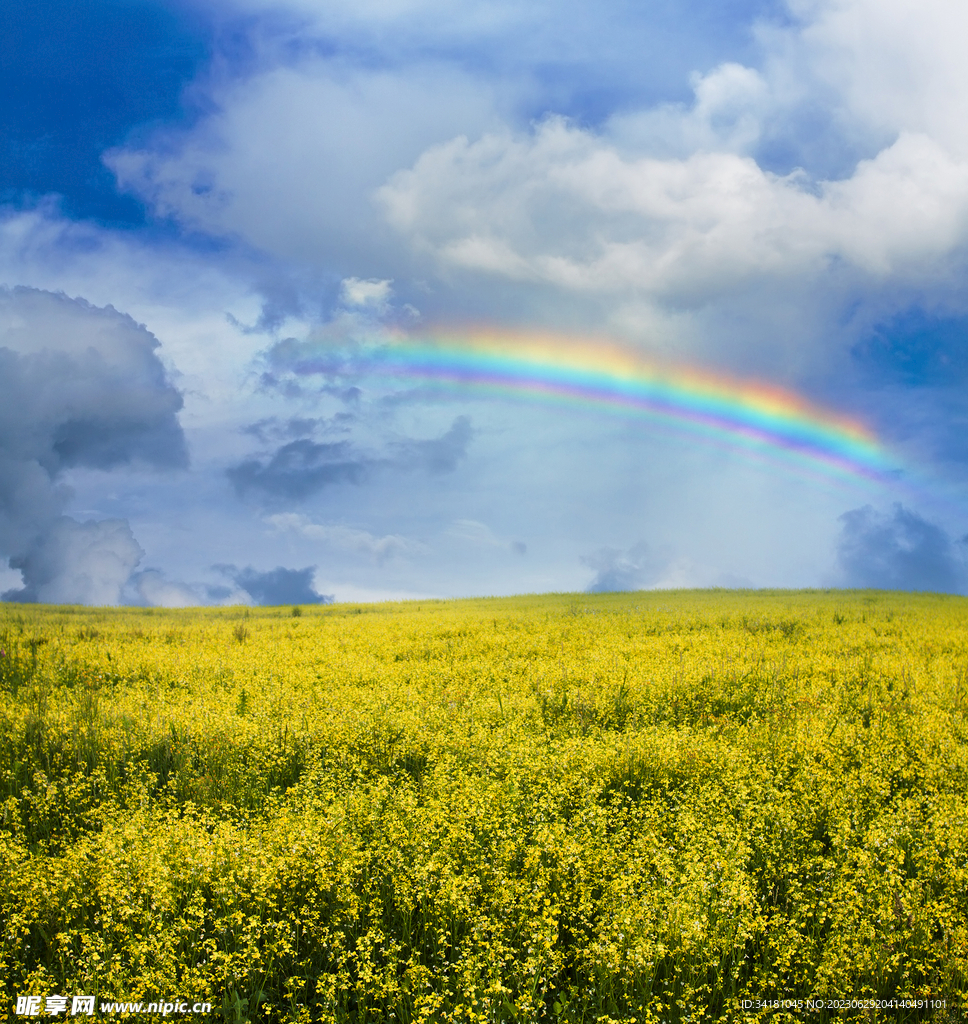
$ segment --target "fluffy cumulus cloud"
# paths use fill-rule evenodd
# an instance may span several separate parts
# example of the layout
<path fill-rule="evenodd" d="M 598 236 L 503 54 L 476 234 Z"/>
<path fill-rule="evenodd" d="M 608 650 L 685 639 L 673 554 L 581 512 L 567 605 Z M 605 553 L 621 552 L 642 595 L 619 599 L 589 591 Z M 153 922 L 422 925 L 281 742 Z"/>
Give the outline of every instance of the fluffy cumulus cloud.
<path fill-rule="evenodd" d="M 111 308 L 94 308 L 82 300 L 29 288 L 0 291 L 0 550 L 23 575 L 24 587 L 6 596 L 19 600 L 115 604 L 142 552 L 125 520 L 77 522 L 63 515 L 71 492 L 64 479 L 76 467 L 106 470 L 137 463 L 157 470 L 185 467 L 187 460 L 185 441 L 177 419 L 182 400 L 157 356 L 158 341 L 143 327 Z"/>
<path fill-rule="evenodd" d="M 355 67 L 351 62 L 308 57 L 296 67 L 271 67 L 243 82 L 233 79 L 215 86 L 211 98 L 216 111 L 188 134 L 177 132 L 157 138 L 149 149 L 118 149 L 106 157 L 122 188 L 147 200 L 157 212 L 212 233 L 241 235 L 250 243 L 285 258 L 319 265 L 340 265 L 364 278 L 380 272 L 394 253 L 385 251 L 391 240 L 371 204 L 370 193 L 400 166 L 414 159 L 428 145 L 471 124 L 483 129 L 493 124 L 488 95 L 457 68 L 431 62 L 409 69 Z"/>
<path fill-rule="evenodd" d="M 552 117 L 527 135 L 487 135 L 473 142 L 461 136 L 424 153 L 411 170 L 399 172 L 379 193 L 391 223 L 443 263 L 524 281 L 545 282 L 564 289 L 619 295 L 634 293 L 670 303 L 704 304 L 756 279 L 800 280 L 825 275 L 833 263 L 862 279 L 923 280 L 925 273 L 951 257 L 968 238 L 968 163 L 926 135 L 906 133 L 871 159 L 862 161 L 848 180 L 814 182 L 801 172 L 779 175 L 763 169 L 751 156 L 736 152 L 699 150 L 680 160 L 625 155 L 610 140 Z"/>
<path fill-rule="evenodd" d="M 797 1 L 789 6 L 800 24 L 786 33 L 785 42 L 794 44 L 808 65 L 811 79 L 828 85 L 839 117 L 850 117 L 887 137 L 901 131 L 929 135 L 951 152 L 968 156 L 968 143 L 961 128 L 961 119 L 968 96 L 968 70 L 960 57 L 958 41 L 968 29 L 968 12 L 962 7 L 935 0 L 924 3 L 896 0 L 882 4 L 872 0 L 825 0 L 819 3 Z"/>
<path fill-rule="evenodd" d="M 493 2 L 448 15 L 429 3 L 348 11 L 337 5 L 302 4 L 288 28 L 260 29 L 257 71 L 245 79 L 212 80 L 214 112 L 186 132 L 164 133 L 140 149 L 119 149 L 108 158 L 122 185 L 165 214 L 218 233 L 237 235 L 284 258 L 310 261 L 347 275 L 346 294 L 356 294 L 373 273 L 390 271 L 402 293 L 416 296 L 414 273 L 436 272 L 453 288 L 455 270 L 481 280 L 499 278 L 518 285 L 518 300 L 553 318 L 555 293 L 567 296 L 569 316 L 585 297 L 586 317 L 602 316 L 602 302 L 631 304 L 615 324 L 654 324 L 637 306 L 701 307 L 779 283 L 805 301 L 821 281 L 845 304 L 844 280 L 874 296 L 887 284 L 915 289 L 934 282 L 961 259 L 968 232 L 967 151 L 960 128 L 968 98 L 963 62 L 951 40 L 962 37 L 965 16 L 955 5 L 824 1 L 789 5 L 782 18 L 765 6 L 746 32 L 757 40 L 744 63 L 726 59 L 691 75 L 692 100 L 656 101 L 639 82 L 628 40 L 616 39 L 609 18 L 644 39 L 659 26 L 638 23 L 639 14 L 605 5 L 581 38 L 595 66 L 580 62 L 576 25 L 589 19 L 577 4 L 569 8 L 572 32 L 565 32 L 542 4 L 527 13 Z M 605 50 L 624 81 L 612 84 L 614 108 L 594 118 L 536 82 L 535 50 L 527 61 L 509 42 L 523 30 L 538 52 L 557 49 L 560 78 L 589 88 L 608 79 Z M 313 42 L 336 34 L 370 57 L 323 57 Z M 497 61 L 515 69 L 500 90 L 479 61 Z"/>

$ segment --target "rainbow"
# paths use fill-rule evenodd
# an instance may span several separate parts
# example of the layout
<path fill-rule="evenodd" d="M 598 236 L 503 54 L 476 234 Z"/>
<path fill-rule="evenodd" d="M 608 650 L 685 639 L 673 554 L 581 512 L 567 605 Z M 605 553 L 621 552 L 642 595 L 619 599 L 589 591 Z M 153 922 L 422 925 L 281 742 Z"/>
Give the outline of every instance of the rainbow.
<path fill-rule="evenodd" d="M 815 404 L 794 392 L 767 384 L 653 360 L 632 349 L 606 341 L 574 339 L 560 336 L 479 331 L 470 333 L 435 332 L 432 336 L 399 335 L 357 345 L 348 358 L 324 343 L 291 342 L 273 350 L 275 368 L 303 376 L 354 373 L 372 380 L 416 382 L 436 389 L 558 403 L 638 417 L 761 457 L 795 462 L 800 469 L 847 480 L 886 483 L 898 476 L 898 463 L 863 423 Z"/>

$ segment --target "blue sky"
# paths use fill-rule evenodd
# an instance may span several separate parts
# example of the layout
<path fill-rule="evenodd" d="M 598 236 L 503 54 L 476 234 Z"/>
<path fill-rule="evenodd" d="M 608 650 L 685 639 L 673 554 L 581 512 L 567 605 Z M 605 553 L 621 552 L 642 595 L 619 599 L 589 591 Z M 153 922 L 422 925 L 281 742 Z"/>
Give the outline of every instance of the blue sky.
<path fill-rule="evenodd" d="M 966 591 L 968 303 L 968 73 L 961 52 L 968 14 L 939 0 L 607 3 L 407 0 L 89 0 L 39 5 L 11 0 L 0 64 L 0 589 L 12 600 L 154 604 L 294 601 L 673 586 L 867 586 Z M 338 352 L 393 331 L 432 332 L 437 324 L 604 338 L 653 358 L 776 385 L 866 424 L 898 461 L 897 484 L 836 484 L 640 423 L 451 391 L 445 397 L 334 373 L 317 388 L 267 387 L 265 369 L 289 338 Z"/>

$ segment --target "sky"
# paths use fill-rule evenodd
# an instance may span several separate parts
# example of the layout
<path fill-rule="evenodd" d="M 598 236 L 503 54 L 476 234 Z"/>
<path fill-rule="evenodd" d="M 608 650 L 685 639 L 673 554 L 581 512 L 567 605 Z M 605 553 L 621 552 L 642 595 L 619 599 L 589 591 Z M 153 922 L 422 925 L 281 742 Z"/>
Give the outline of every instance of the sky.
<path fill-rule="evenodd" d="M 497 0 L 55 0 L 8 0 L 0 52 L 0 592 L 5 600 L 104 605 L 292 604 L 544 592 L 690 587 L 862 587 L 968 593 L 968 64 L 962 59 L 968 8 L 935 0 L 563 0 L 525 4 Z"/>

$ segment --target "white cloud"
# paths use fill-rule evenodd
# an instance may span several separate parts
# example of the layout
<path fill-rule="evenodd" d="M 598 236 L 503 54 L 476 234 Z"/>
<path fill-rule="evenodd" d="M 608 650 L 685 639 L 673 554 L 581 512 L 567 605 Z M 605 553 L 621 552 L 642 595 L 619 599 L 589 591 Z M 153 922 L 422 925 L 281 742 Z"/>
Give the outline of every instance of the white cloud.
<path fill-rule="evenodd" d="M 162 215 L 215 234 L 236 236 L 284 260 L 298 261 L 350 276 L 384 276 L 379 268 L 394 258 L 393 241 L 372 209 L 370 194 L 393 171 L 414 159 L 426 146 L 467 126 L 484 127 L 493 122 L 491 90 L 451 67 L 426 63 L 405 71 L 355 69 L 338 61 L 307 60 L 296 67 L 273 68 L 243 83 L 215 87 L 213 97 L 219 109 L 190 132 L 158 137 L 145 150 L 116 150 L 105 157 L 122 187 L 144 198 Z"/>
<path fill-rule="evenodd" d="M 698 348 L 735 367 L 738 349 L 769 362 L 778 336 L 789 336 L 785 360 L 814 347 L 825 358 L 853 342 L 844 315 L 870 302 L 882 311 L 916 293 L 947 301 L 968 240 L 968 76 L 959 45 L 968 15 L 955 5 L 907 0 L 791 0 L 788 24 L 759 23 L 757 64 L 727 60 L 692 75 L 693 102 L 636 102 L 628 32 L 612 33 L 605 12 L 552 6 L 475 3 L 457 12 L 432 0 L 352 4 L 294 0 L 292 23 L 260 15 L 280 8 L 268 0 L 233 0 L 256 17 L 248 23 L 258 58 L 248 79 L 214 77 L 195 86 L 214 110 L 189 129 L 156 135 L 139 149 L 118 149 L 107 156 L 122 185 L 184 224 L 239 240 L 291 265 L 340 281 L 344 307 L 385 312 L 390 278 L 402 308 L 415 300 L 428 322 L 455 317 L 606 328 L 663 348 Z M 527 130 L 519 117 L 537 95 L 535 53 L 550 47 L 575 76 L 561 95 L 582 82 L 580 44 L 619 60 L 627 92 L 615 89 L 615 110 L 590 129 L 554 115 L 553 89 L 540 109 L 553 112 Z M 515 56 L 513 75 L 501 64 L 508 40 L 522 32 L 529 36 L 530 60 Z M 308 40 L 339 38 L 348 45 L 326 58 Z"/>
<path fill-rule="evenodd" d="M 968 162 L 959 162 L 927 136 L 906 134 L 871 160 L 861 162 L 852 178 L 813 187 L 799 174 L 779 176 L 763 170 L 751 157 L 728 152 L 698 152 L 684 159 L 628 158 L 596 135 L 553 118 L 527 136 L 489 135 L 471 143 L 464 136 L 426 151 L 411 170 L 399 172 L 379 193 L 391 223 L 441 262 L 523 281 L 542 281 L 573 291 L 642 295 L 671 304 L 703 305 L 757 279 L 786 279 L 795 283 L 826 274 L 835 262 L 865 278 L 923 280 L 968 240 Z"/>
<path fill-rule="evenodd" d="M 410 557 L 428 553 L 427 547 L 419 542 L 395 534 L 378 537 L 365 531 L 340 525 L 330 525 L 314 522 L 306 515 L 295 513 L 281 513 L 268 516 L 265 520 L 278 532 L 291 531 L 309 540 L 322 543 L 344 551 L 368 555 L 378 566 L 395 557 Z"/>
<path fill-rule="evenodd" d="M 779 34 L 766 33 L 764 41 L 788 62 L 794 60 L 815 79 L 829 86 L 852 121 L 889 134 L 910 133 L 927 135 L 959 160 L 968 156 L 968 139 L 963 128 L 968 99 L 968 63 L 964 58 L 963 40 L 968 36 L 968 7 L 940 0 L 789 0 L 789 5 L 801 23 Z"/>
<path fill-rule="evenodd" d="M 157 570 L 145 570 L 135 575 L 131 581 L 140 603 L 153 607 L 191 607 L 211 603 L 206 601 L 191 587 L 181 582 L 169 580 L 163 573 Z"/>
<path fill-rule="evenodd" d="M 379 311 L 385 309 L 392 294 L 392 280 L 367 280 L 351 277 L 343 280 L 341 284 L 341 297 L 343 304 L 347 306 L 366 307 L 374 308 Z"/>
<path fill-rule="evenodd" d="M 765 120 L 776 106 L 776 99 L 771 93 L 770 86 L 759 71 L 731 62 L 726 62 L 705 75 L 695 73 L 692 78 L 694 102 L 691 107 L 678 103 L 613 115 L 606 124 L 605 135 L 623 151 L 642 152 L 658 157 L 685 157 L 697 151 L 747 153 L 761 140 Z"/>

